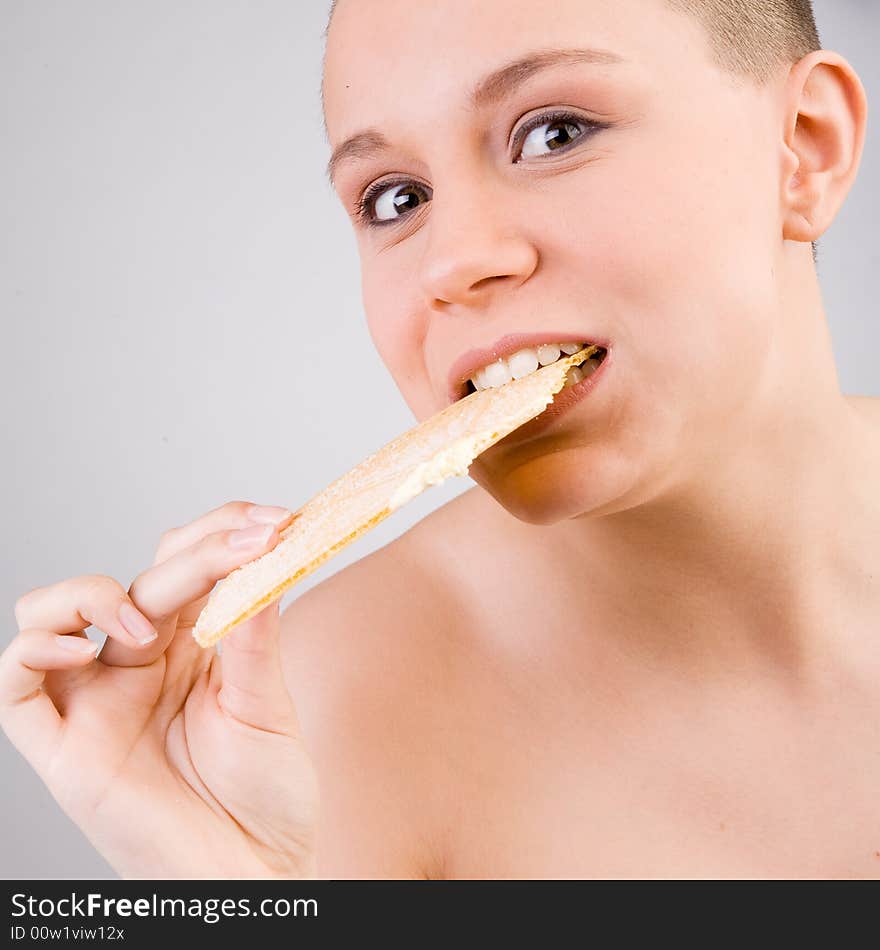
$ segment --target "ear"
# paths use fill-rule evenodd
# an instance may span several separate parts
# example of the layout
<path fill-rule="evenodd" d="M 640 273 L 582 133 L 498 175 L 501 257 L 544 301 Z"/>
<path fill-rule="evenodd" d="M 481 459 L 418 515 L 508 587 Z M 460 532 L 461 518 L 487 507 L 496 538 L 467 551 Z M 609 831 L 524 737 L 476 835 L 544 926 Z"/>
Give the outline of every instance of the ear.
<path fill-rule="evenodd" d="M 792 67 L 786 84 L 784 120 L 785 130 L 782 190 L 783 238 L 804 243 L 818 240 L 834 220 L 856 178 L 864 146 L 867 118 L 867 96 L 858 75 L 845 59 L 832 51 L 820 50 L 809 54 Z"/>

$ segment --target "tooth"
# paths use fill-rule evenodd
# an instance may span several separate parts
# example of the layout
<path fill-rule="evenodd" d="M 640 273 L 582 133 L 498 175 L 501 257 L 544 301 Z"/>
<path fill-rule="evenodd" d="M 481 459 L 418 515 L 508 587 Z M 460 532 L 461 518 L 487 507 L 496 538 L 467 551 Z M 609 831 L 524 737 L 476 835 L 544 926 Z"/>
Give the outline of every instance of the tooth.
<path fill-rule="evenodd" d="M 499 360 L 490 364 L 483 370 L 485 386 L 488 388 L 502 385 L 511 380 L 511 376 L 506 361 Z"/>
<path fill-rule="evenodd" d="M 486 388 L 484 369 L 479 369 L 471 381 L 478 391 L 482 390 Z"/>
<path fill-rule="evenodd" d="M 565 386 L 572 386 L 584 379 L 584 373 L 580 367 L 572 367 L 566 375 L 566 379 Z"/>
<path fill-rule="evenodd" d="M 507 360 L 509 371 L 514 379 L 519 379 L 528 375 L 536 370 L 539 366 L 539 362 L 537 354 L 535 350 L 530 348 L 524 348 L 511 356 Z"/>
<path fill-rule="evenodd" d="M 537 357 L 541 366 L 549 365 L 554 362 L 560 357 L 561 349 L 559 345 L 555 344 L 542 344 L 537 349 Z"/>
<path fill-rule="evenodd" d="M 527 347 L 510 356 L 507 360 L 499 359 L 477 371 L 470 381 L 477 391 L 504 385 L 512 379 L 519 379 L 529 375 L 540 367 L 548 365 L 556 361 L 561 354 L 572 355 L 585 347 L 585 343 L 569 342 L 560 344 L 542 344 L 535 348 Z M 594 372 L 598 362 L 590 359 L 575 373 L 570 369 L 566 385 L 572 385 Z"/>

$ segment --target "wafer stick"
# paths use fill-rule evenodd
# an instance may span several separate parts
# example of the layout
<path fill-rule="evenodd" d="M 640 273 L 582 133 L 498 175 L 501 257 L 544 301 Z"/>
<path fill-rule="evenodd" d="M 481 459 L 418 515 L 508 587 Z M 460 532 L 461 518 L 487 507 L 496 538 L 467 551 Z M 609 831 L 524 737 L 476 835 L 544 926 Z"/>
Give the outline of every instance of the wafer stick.
<path fill-rule="evenodd" d="M 301 508 L 272 551 L 234 570 L 216 585 L 192 629 L 194 638 L 203 647 L 212 646 L 239 624 L 282 596 L 288 589 L 428 487 L 442 483 L 449 477 L 465 475 L 477 455 L 544 411 L 564 385 L 568 369 L 585 361 L 600 348 L 592 346 L 498 387 L 473 392 L 398 437 L 325 488 Z"/>

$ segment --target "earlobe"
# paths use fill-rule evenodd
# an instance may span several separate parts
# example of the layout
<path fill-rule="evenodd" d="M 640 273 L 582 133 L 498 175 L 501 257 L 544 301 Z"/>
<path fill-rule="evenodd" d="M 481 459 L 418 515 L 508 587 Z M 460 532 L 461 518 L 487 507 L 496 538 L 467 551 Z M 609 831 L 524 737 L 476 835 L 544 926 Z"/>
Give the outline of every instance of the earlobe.
<path fill-rule="evenodd" d="M 783 239 L 807 243 L 818 240 L 831 224 L 844 202 L 857 176 L 864 146 L 867 117 L 867 99 L 862 83 L 852 66 L 839 54 L 826 50 L 819 50 L 803 58 L 791 70 L 787 83 L 785 121 L 784 159 L 782 171 Z"/>

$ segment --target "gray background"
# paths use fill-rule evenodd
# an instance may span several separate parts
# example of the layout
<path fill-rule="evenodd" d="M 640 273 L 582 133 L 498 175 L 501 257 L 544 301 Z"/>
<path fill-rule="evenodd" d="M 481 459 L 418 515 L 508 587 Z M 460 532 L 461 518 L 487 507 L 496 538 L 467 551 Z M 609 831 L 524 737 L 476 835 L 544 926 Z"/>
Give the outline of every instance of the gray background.
<path fill-rule="evenodd" d="M 0 88 L 3 142 L 0 151 L 3 451 L 2 486 L 5 532 L 0 587 L 7 642 L 16 630 L 12 605 L 23 592 L 80 573 L 108 573 L 125 584 L 151 563 L 159 533 L 233 498 L 297 507 L 326 484 L 415 421 L 372 347 L 361 310 L 357 251 L 347 218 L 322 177 L 328 151 L 322 133 L 319 90 L 326 2 L 183 0 L 0 0 Z M 815 4 L 824 45 L 844 54 L 860 73 L 873 108 L 861 177 L 820 249 L 820 271 L 844 392 L 880 395 L 880 331 L 871 297 L 880 258 L 874 238 L 880 186 L 880 153 L 874 105 L 880 97 L 880 71 L 873 41 L 880 37 L 880 5 L 869 0 L 822 0 Z M 0 878 L 115 877 L 8 742 L 0 735 Z M 303 583 L 283 602 L 383 544 L 474 483 L 458 478 L 423 495 Z M 333 353 L 344 345 L 351 355 L 341 367 Z"/>

